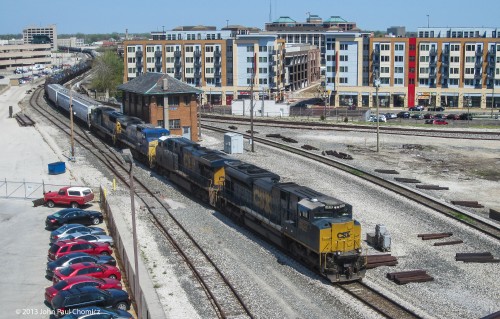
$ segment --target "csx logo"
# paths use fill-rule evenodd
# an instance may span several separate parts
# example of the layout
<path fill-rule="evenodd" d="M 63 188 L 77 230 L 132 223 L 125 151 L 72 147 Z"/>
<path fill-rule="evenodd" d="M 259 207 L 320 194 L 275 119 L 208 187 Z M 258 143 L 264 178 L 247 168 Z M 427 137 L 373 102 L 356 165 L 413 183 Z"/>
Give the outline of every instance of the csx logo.
<path fill-rule="evenodd" d="M 347 232 L 341 232 L 337 234 L 337 238 L 339 239 L 343 239 L 351 237 L 350 236 L 350 231 L 345 231 Z"/>

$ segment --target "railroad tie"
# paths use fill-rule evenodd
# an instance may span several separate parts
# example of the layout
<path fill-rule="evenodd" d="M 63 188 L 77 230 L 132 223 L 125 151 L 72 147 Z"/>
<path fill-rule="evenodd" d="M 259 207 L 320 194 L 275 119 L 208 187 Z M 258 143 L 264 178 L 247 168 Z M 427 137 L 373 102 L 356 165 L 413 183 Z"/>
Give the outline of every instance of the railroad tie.
<path fill-rule="evenodd" d="M 474 208 L 483 208 L 484 206 L 480 204 L 476 201 L 451 201 L 452 204 L 455 205 L 467 207 Z"/>
<path fill-rule="evenodd" d="M 413 282 L 424 282 L 433 281 L 434 279 L 432 276 L 428 275 L 426 271 L 424 270 L 414 270 L 412 271 L 397 272 L 391 273 L 387 273 L 387 277 L 388 279 L 393 281 L 399 285 L 401 285 Z"/>
<path fill-rule="evenodd" d="M 456 253 L 455 261 L 461 261 L 465 263 L 499 263 L 500 259 L 495 259 L 491 253 L 489 252 L 483 252 L 479 253 Z"/>
<path fill-rule="evenodd" d="M 432 245 L 437 246 L 454 245 L 463 243 L 463 240 L 456 240 L 452 241 L 442 242 L 437 242 Z"/>

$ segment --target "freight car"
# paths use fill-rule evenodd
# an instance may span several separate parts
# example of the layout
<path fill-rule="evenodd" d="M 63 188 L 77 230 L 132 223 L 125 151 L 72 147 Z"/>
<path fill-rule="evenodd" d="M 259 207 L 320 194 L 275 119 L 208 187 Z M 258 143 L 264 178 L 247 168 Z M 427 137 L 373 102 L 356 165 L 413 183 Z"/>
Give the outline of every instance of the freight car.
<path fill-rule="evenodd" d="M 174 182 L 263 236 L 277 245 L 287 250 L 298 259 L 314 268 L 333 282 L 360 280 L 365 274 L 365 261 L 361 254 L 361 225 L 352 218 L 352 206 L 339 200 L 306 187 L 293 183 L 280 183 L 279 175 L 253 165 L 236 160 L 221 152 L 204 148 L 193 142 L 181 137 L 163 137 L 156 148 L 156 168 Z"/>

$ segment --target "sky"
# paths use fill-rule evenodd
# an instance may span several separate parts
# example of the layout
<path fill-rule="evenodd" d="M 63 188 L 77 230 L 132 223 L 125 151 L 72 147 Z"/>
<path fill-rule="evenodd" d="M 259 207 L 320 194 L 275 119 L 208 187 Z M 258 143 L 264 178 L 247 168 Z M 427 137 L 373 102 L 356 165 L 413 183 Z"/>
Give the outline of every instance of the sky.
<path fill-rule="evenodd" d="M 127 28 L 130 33 L 147 33 L 153 31 L 169 30 L 182 25 L 206 25 L 215 26 L 219 29 L 229 24 L 235 24 L 264 29 L 265 23 L 283 16 L 288 16 L 297 21 L 305 21 L 309 13 L 318 15 L 325 20 L 331 16 L 340 16 L 350 22 L 355 22 L 361 30 L 384 31 L 391 26 L 405 26 L 407 31 L 416 31 L 418 27 L 425 27 L 428 23 L 432 27 L 500 27 L 500 20 L 497 15 L 500 10 L 500 0 L 482 0 L 477 2 L 461 0 L 380 0 L 376 1 L 370 0 L 255 0 L 251 1 L 231 0 L 96 0 L 77 1 L 66 0 L 0 0 L 0 34 L 19 34 L 26 26 L 45 26 L 56 23 L 58 34 L 72 34 L 80 32 L 85 34 L 118 32 L 123 34 Z"/>

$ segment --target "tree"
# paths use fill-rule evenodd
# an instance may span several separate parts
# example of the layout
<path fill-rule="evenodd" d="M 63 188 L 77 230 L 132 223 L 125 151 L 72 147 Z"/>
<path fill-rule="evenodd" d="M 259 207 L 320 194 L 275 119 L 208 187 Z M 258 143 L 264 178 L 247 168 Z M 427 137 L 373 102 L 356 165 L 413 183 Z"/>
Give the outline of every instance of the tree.
<path fill-rule="evenodd" d="M 93 65 L 94 75 L 92 82 L 92 88 L 100 92 L 106 92 L 106 98 L 109 98 L 109 92 L 116 92 L 116 87 L 122 83 L 123 75 L 123 60 L 113 51 L 109 50 L 97 57 Z"/>

